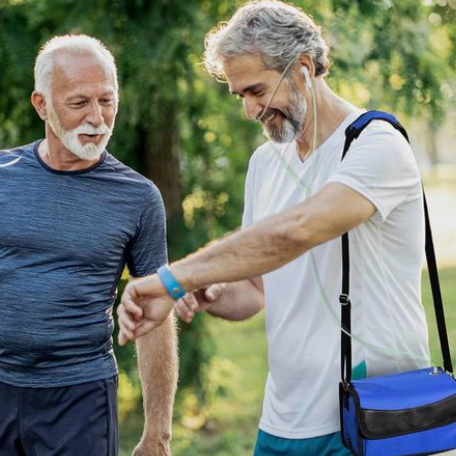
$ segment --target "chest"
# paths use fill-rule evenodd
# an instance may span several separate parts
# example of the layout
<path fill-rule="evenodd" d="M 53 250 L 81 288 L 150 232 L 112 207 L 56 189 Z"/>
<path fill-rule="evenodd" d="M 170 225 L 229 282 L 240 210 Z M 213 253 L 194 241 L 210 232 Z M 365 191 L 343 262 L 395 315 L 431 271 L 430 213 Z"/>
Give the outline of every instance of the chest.
<path fill-rule="evenodd" d="M 118 261 L 130 239 L 134 236 L 137 215 L 135 211 L 126 210 L 121 197 L 116 198 L 115 192 L 103 192 L 102 187 L 81 185 L 74 179 L 61 178 L 48 181 L 32 180 L 28 183 L 11 181 L 0 186 L 0 248 L 21 257 L 33 257 L 37 255 L 53 260 L 68 259 L 101 266 L 113 260 Z"/>
<path fill-rule="evenodd" d="M 289 153 L 279 155 L 278 152 L 271 155 L 267 162 L 260 163 L 255 170 L 255 183 L 252 189 L 253 213 L 253 220 L 256 222 L 290 209 L 303 202 L 321 189 L 327 182 L 330 176 L 334 173 L 340 158 L 335 154 L 325 156 L 321 154 L 311 158 L 305 163 L 300 163 L 298 159 Z"/>

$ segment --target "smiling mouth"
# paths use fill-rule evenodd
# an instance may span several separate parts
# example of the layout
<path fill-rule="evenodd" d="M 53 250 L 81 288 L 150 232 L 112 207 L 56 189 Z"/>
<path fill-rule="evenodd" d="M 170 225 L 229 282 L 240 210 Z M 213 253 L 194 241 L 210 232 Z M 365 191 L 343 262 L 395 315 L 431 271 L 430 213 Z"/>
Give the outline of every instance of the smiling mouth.
<path fill-rule="evenodd" d="M 263 124 L 267 124 L 271 122 L 280 115 L 284 118 L 286 118 L 285 117 L 282 112 L 281 112 L 278 110 L 272 110 L 267 114 L 266 114 L 262 120 Z"/>
<path fill-rule="evenodd" d="M 100 138 L 104 135 L 100 134 L 80 134 L 80 136 L 87 140 L 95 140 Z"/>
<path fill-rule="evenodd" d="M 264 122 L 265 123 L 267 123 L 271 121 L 276 117 L 276 113 L 275 112 L 271 112 L 268 116 L 265 117 Z"/>

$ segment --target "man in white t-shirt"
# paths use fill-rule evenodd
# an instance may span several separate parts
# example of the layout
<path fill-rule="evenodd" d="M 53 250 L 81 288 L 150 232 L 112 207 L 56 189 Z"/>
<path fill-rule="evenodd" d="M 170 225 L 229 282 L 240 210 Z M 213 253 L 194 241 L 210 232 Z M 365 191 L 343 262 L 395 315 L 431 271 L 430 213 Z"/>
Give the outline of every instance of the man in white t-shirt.
<path fill-rule="evenodd" d="M 255 456 L 322 456 L 350 454 L 340 443 L 337 389 L 340 373 L 339 295 L 341 291 L 341 235 L 350 230 L 351 287 L 354 377 L 401 371 L 428 365 L 427 327 L 420 299 L 420 281 L 424 250 L 424 220 L 420 176 L 411 148 L 403 136 L 387 122 L 373 121 L 352 145 L 345 158 L 341 161 L 346 129 L 363 111 L 338 97 L 329 87 L 324 78 L 328 72 L 327 47 L 318 28 L 300 9 L 278 1 L 254 1 L 243 5 L 229 22 L 210 32 L 206 38 L 205 66 L 212 75 L 226 78 L 231 92 L 242 98 L 246 114 L 251 120 L 260 120 L 270 141 L 257 149 L 250 162 L 246 184 L 243 230 L 174 264 L 157 275 L 134 282 L 127 287 L 119 312 L 122 343 L 140 336 L 159 324 L 174 305 L 170 296 L 177 298 L 183 290 L 192 291 L 177 302 L 177 311 L 186 321 L 191 321 L 196 311 L 204 311 L 231 320 L 244 320 L 265 308 L 269 367 Z"/>

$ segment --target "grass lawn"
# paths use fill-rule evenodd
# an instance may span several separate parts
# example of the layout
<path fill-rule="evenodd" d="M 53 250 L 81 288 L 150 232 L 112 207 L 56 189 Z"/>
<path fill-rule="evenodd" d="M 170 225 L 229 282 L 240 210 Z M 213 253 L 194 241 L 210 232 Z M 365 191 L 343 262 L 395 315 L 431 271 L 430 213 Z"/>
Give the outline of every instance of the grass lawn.
<path fill-rule="evenodd" d="M 444 303 L 448 334 L 452 357 L 453 365 L 456 366 L 456 267 L 451 267 L 440 270 L 440 279 Z M 432 359 L 435 364 L 442 365 L 442 359 L 436 324 L 435 314 L 432 302 L 432 297 L 429 283 L 427 276 L 423 275 L 423 287 L 422 291 L 423 301 L 425 305 L 430 337 L 430 342 Z"/>
<path fill-rule="evenodd" d="M 185 456 L 208 455 L 215 456 L 251 456 L 261 409 L 264 383 L 267 371 L 266 347 L 263 316 L 259 316 L 249 321 L 235 324 L 216 319 L 211 319 L 210 327 L 217 345 L 217 356 L 214 361 L 216 380 L 224 384 L 224 389 L 215 396 L 207 412 L 205 427 L 195 431 L 192 426 L 184 426 L 181 421 L 174 423 L 173 456 Z M 456 366 L 456 267 L 441 270 L 441 278 L 450 342 L 453 349 L 453 359 Z M 121 456 L 129 456 L 139 438 L 142 426 L 142 417 L 137 414 L 131 414 L 121 427 Z M 423 299 L 426 309 L 430 331 L 431 349 L 434 360 L 437 364 L 441 363 L 440 347 L 438 342 L 435 319 L 427 277 L 423 276 Z"/>

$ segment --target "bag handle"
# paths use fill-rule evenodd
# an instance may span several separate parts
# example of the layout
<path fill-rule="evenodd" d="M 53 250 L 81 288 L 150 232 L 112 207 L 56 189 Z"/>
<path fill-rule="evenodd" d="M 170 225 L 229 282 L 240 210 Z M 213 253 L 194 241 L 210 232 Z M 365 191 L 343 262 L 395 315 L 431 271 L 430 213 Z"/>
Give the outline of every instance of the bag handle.
<path fill-rule="evenodd" d="M 425 219 L 425 248 L 434 305 L 445 371 L 452 374 L 453 370 L 448 339 L 440 284 L 434 247 L 431 228 L 425 194 L 423 188 L 423 195 Z M 351 325 L 351 303 L 349 297 L 350 276 L 349 239 L 348 232 L 341 236 L 342 246 L 342 290 L 339 300 L 341 307 L 341 376 L 343 385 L 347 385 L 351 382 L 352 368 Z M 408 135 L 397 119 L 390 114 L 380 111 L 368 111 L 357 118 L 345 131 L 345 142 L 341 160 L 343 160 L 353 140 L 357 139 L 370 122 L 374 120 L 383 120 L 389 123 L 396 129 L 409 141 Z"/>

